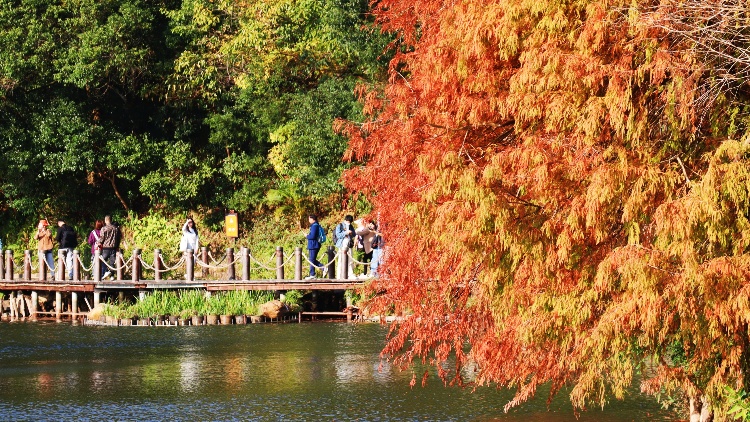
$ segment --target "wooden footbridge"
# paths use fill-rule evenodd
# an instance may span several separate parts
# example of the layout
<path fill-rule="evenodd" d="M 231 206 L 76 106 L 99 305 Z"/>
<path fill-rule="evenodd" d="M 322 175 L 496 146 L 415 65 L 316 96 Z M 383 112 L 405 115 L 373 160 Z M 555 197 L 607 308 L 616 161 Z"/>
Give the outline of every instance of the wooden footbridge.
<path fill-rule="evenodd" d="M 73 251 L 72 268 L 66 268 L 66 256 L 64 251 L 59 251 L 54 275 L 42 254 L 33 259 L 31 251 L 25 250 L 19 263 L 12 250 L 0 251 L 0 292 L 6 293 L 11 302 L 24 302 L 30 316 L 49 314 L 59 317 L 68 316 L 73 318 L 102 302 L 103 296 L 117 297 L 121 300 L 136 293 L 142 298 L 150 291 L 158 289 L 203 289 L 209 294 L 216 291 L 237 290 L 264 290 L 268 291 L 309 290 L 319 291 L 353 289 L 362 285 L 365 281 L 351 273 L 350 262 L 355 262 L 349 253 L 329 246 L 325 254 L 328 262 L 321 266 L 314 266 L 324 277 L 303 277 L 303 273 L 307 273 L 311 264 L 300 248 L 296 248 L 292 254 L 285 256 L 283 248 L 277 247 L 272 262 L 262 262 L 253 257 L 246 247 L 235 252 L 234 248 L 227 248 L 225 256 L 217 262 L 210 256 L 210 252 L 204 247 L 197 255 L 188 250 L 173 267 L 167 266 L 160 250 L 154 250 L 153 260 L 145 261 L 140 250 L 135 249 L 127 261 L 119 251 L 116 255 L 115 265 L 111 266 L 102 259 L 97 251 L 89 267 L 85 267 L 77 251 Z M 39 309 L 40 295 L 48 297 L 43 301 L 55 304 L 54 312 L 44 312 Z M 165 274 L 185 273 L 183 279 L 164 279 Z M 266 274 L 265 278 L 252 279 L 254 273 Z M 200 275 L 196 276 L 194 269 L 196 265 L 200 268 Z M 292 275 L 287 273 L 286 269 L 293 269 Z M 266 277 L 275 272 L 275 278 Z M 154 278 L 144 278 L 144 273 Z M 337 278 L 337 274 L 345 276 Z M 81 306 L 84 302 L 87 308 Z"/>

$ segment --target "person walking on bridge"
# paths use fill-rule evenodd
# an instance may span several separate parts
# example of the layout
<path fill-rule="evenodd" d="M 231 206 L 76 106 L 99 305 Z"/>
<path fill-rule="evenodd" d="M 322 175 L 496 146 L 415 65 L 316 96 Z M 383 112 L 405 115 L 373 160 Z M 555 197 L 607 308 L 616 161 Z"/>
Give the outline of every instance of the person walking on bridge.
<path fill-rule="evenodd" d="M 36 236 L 35 236 L 38 242 L 38 252 L 40 260 L 40 265 L 45 265 L 42 261 L 46 263 L 51 274 L 54 274 L 55 268 L 53 253 L 52 254 L 53 246 L 51 232 L 48 227 L 49 225 L 46 219 L 39 220 Z"/>
<path fill-rule="evenodd" d="M 117 244 L 117 240 L 119 237 L 119 230 L 112 222 L 111 216 L 107 215 L 104 219 L 104 225 L 100 232 L 100 237 L 97 244 L 101 247 L 102 252 L 101 254 L 102 260 L 106 262 L 109 266 L 103 274 L 102 279 L 108 278 L 112 273 L 110 268 L 115 268 L 115 260 Z"/>
<path fill-rule="evenodd" d="M 321 240 L 324 233 L 323 229 L 319 223 L 316 215 L 311 214 L 307 217 L 310 224 L 310 231 L 306 237 L 307 241 L 307 248 L 309 252 L 309 262 L 310 260 L 309 276 L 304 279 L 312 279 L 316 277 L 316 268 L 324 265 L 318 261 L 317 256 L 321 247 Z M 325 274 L 325 268 L 324 270 L 324 276 Z"/>
<path fill-rule="evenodd" d="M 57 223 L 58 225 L 56 240 L 59 245 L 59 251 L 63 251 L 65 255 L 65 265 L 68 275 L 68 280 L 73 280 L 73 252 L 78 244 L 77 235 L 74 229 L 66 224 L 63 219 L 58 219 Z M 61 278 L 64 278 L 65 274 L 61 274 Z"/>

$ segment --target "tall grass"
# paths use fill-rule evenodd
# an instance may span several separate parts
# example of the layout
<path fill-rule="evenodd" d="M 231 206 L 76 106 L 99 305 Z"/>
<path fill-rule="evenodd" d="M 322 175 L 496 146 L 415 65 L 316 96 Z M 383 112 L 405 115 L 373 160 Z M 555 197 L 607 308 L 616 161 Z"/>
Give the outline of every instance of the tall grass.
<path fill-rule="evenodd" d="M 176 291 L 156 290 L 133 304 L 112 302 L 106 304 L 102 314 L 122 318 L 149 318 L 164 315 L 171 315 L 186 318 L 193 315 L 258 315 L 260 305 L 269 301 L 273 300 L 273 292 L 267 291 L 248 291 L 242 290 L 221 292 L 210 297 L 206 297 L 203 291 L 194 289 Z M 302 297 L 302 293 L 297 291 L 288 291 L 284 301 L 293 310 L 298 307 Z"/>

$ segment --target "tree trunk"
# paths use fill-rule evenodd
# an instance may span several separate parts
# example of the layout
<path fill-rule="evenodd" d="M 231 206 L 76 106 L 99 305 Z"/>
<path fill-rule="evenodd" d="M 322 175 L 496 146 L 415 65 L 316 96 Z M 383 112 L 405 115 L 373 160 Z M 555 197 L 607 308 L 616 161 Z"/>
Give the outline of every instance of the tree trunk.
<path fill-rule="evenodd" d="M 713 422 L 713 415 L 708 400 L 704 398 L 691 397 L 689 400 L 690 412 L 689 422 Z"/>
<path fill-rule="evenodd" d="M 110 177 L 109 175 L 103 174 L 103 177 L 110 181 L 111 184 L 113 188 L 115 194 L 119 201 L 120 201 L 126 212 L 130 210 L 124 198 L 117 187 L 116 182 L 116 176 L 114 172 L 112 172 Z"/>

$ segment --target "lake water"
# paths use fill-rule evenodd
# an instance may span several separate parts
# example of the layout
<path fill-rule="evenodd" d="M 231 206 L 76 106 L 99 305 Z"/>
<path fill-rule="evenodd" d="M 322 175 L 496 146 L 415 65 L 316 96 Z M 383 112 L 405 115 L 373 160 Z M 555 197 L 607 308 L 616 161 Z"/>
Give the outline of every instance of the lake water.
<path fill-rule="evenodd" d="M 411 372 L 380 364 L 379 354 L 387 328 L 376 324 L 315 323 L 255 324 L 237 326 L 161 327 L 97 327 L 48 322 L 1 322 L 0 327 L 0 420 L 116 420 L 307 421 L 576 421 L 575 415 L 563 394 L 547 408 L 544 395 L 506 414 L 501 409 L 512 393 L 489 388 L 475 390 L 445 387 L 434 376 L 426 387 L 409 388 Z M 674 414 L 663 410 L 651 399 L 635 392 L 625 402 L 615 401 L 603 410 L 597 408 L 580 413 L 579 421 L 607 421 L 678 420 Z"/>

